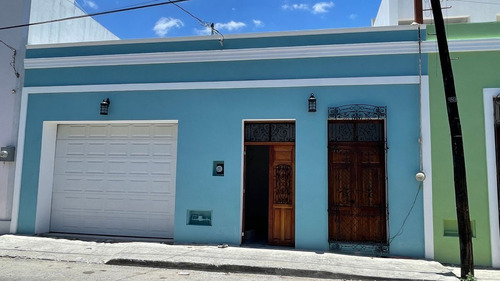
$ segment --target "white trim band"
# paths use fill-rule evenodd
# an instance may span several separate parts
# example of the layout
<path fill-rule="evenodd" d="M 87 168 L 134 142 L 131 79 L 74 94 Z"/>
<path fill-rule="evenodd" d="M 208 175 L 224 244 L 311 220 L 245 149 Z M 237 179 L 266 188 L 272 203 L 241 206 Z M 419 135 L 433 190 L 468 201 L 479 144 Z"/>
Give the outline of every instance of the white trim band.
<path fill-rule="evenodd" d="M 55 68 L 78 67 L 100 66 L 123 65 L 163 64 L 182 63 L 215 62 L 257 60 L 288 59 L 294 59 L 328 57 L 357 56 L 382 55 L 407 54 L 418 53 L 418 41 L 404 41 L 402 42 L 368 43 L 356 44 L 345 44 L 287 47 L 236 49 L 197 51 L 165 52 L 124 54 L 81 56 L 46 58 L 37 58 L 25 59 L 25 69 Z"/>
<path fill-rule="evenodd" d="M 23 90 L 23 94 L 63 93 L 100 92 L 118 92 L 141 91 L 178 90 L 222 89 L 266 88 L 282 88 L 305 87 L 342 86 L 384 85 L 418 84 L 419 80 L 418 76 L 387 76 L 385 77 L 362 77 L 340 78 L 297 79 L 265 80 L 221 81 L 213 82 L 186 82 L 162 83 L 124 84 L 87 85 L 69 86 L 26 87 Z"/>
<path fill-rule="evenodd" d="M 64 57 L 44 58 L 32 58 L 25 59 L 25 69 L 59 68 L 80 67 L 88 67 L 130 65 L 159 64 L 237 61 L 258 60 L 293 59 L 334 57 L 412 54 L 418 53 L 418 41 L 403 41 L 401 42 L 367 43 L 355 44 L 345 44 L 287 47 L 215 50 L 201 51 L 169 52 L 143 53 Z M 449 45 L 450 52 L 461 52 L 484 51 L 500 50 L 500 39 L 476 39 L 472 40 L 450 40 Z M 422 53 L 438 53 L 437 43 L 433 41 L 425 41 L 422 45 Z"/>
<path fill-rule="evenodd" d="M 491 243 L 492 266 L 496 268 L 500 268 L 500 237 L 498 205 L 499 204 L 497 194 L 497 166 L 495 148 L 495 134 L 494 121 L 493 98 L 500 93 L 500 88 L 487 88 L 483 90 L 485 126 L 485 135 L 486 155 L 487 171 L 488 193 L 489 215 Z"/>

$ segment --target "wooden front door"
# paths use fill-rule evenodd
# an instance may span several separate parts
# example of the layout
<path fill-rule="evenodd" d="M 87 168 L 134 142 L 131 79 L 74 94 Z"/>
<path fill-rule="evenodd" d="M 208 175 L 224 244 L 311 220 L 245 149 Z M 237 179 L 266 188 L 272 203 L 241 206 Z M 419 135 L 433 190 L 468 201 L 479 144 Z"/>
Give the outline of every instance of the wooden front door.
<path fill-rule="evenodd" d="M 358 243 L 387 243 L 386 207 L 385 153 L 384 126 L 383 120 L 336 120 L 329 122 L 329 182 L 328 186 L 329 236 L 330 241 Z"/>
<path fill-rule="evenodd" d="M 294 145 L 272 145 L 270 149 L 269 182 L 269 219 L 268 240 L 269 244 L 276 245 L 294 246 L 295 223 L 294 196 L 295 198 L 294 163 Z"/>
<path fill-rule="evenodd" d="M 268 243 L 272 245 L 295 246 L 295 122 L 258 122 L 245 122 L 244 126 L 245 150 L 245 171 L 243 229 L 244 235 L 257 232 L 258 236 L 264 232 L 264 236 Z M 251 241 L 251 237 L 245 237 L 244 241 Z"/>

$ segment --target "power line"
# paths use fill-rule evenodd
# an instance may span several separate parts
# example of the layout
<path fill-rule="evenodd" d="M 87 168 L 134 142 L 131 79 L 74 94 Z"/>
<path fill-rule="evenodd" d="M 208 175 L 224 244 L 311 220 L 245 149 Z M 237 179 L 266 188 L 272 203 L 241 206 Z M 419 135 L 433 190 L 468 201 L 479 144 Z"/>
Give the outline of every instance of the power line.
<path fill-rule="evenodd" d="M 422 184 L 420 184 L 412 204 L 398 231 L 396 234 L 389 239 L 389 243 L 390 245 L 392 241 L 403 233 L 404 227 L 408 219 L 412 212 L 413 208 L 414 208 L 420 192 L 422 188 Z"/>
<path fill-rule="evenodd" d="M 189 1 L 187 0 L 169 0 L 169 1 L 158 3 L 152 4 L 133 7 L 113 10 L 108 11 L 82 15 L 78 16 L 74 16 L 65 18 L 58 19 L 39 22 L 34 23 L 30 23 L 17 25 L 4 27 L 0 27 L 0 30 L 5 30 L 23 27 L 25 27 L 44 24 L 57 22 L 76 19 L 88 17 L 98 16 L 108 14 L 127 11 L 146 8 L 163 5 L 169 4 L 173 4 L 175 5 L 177 4 L 175 3 Z"/>
<path fill-rule="evenodd" d="M 198 21 L 200 24 L 207 28 L 210 28 L 211 30 L 212 36 L 215 32 L 216 33 L 220 36 L 219 39 L 221 46 L 223 46 L 224 37 L 220 31 L 215 28 L 215 24 L 213 23 L 209 23 L 202 20 L 198 17 L 194 15 L 190 12 L 183 8 L 179 5 L 175 3 L 171 3 L 181 10 Z"/>

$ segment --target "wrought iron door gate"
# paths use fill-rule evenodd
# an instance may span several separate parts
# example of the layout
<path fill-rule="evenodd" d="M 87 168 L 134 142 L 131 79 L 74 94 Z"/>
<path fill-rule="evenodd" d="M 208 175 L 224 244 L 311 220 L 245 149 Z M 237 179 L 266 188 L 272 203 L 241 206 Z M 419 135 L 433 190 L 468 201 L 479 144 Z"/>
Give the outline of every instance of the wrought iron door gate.
<path fill-rule="evenodd" d="M 385 154 L 386 149 L 385 136 L 385 107 L 377 107 L 365 105 L 352 105 L 343 107 L 329 108 L 328 136 L 329 182 L 328 186 L 329 238 L 331 242 L 387 244 L 387 220 Z"/>

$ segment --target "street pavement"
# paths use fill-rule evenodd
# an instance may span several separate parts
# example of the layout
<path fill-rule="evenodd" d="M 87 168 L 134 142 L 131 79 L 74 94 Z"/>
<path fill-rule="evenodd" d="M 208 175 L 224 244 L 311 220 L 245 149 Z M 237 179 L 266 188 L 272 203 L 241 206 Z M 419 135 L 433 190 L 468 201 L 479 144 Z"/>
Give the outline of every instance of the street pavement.
<path fill-rule="evenodd" d="M 303 251 L 285 248 L 252 248 L 222 245 L 172 245 L 155 242 L 115 242 L 111 240 L 102 240 L 88 241 L 60 238 L 13 235 L 1 235 L 0 240 L 0 257 L 87 263 L 92 264 L 101 264 L 161 268 L 254 274 L 261 274 L 315 278 L 357 280 L 458 280 L 455 274 L 459 272 L 457 268 L 446 266 L 434 261 L 410 259 L 382 258 L 344 255 L 326 252 Z M 480 280 L 500 280 L 500 270 L 486 269 L 476 269 L 476 276 Z"/>
<path fill-rule="evenodd" d="M 237 273 L 184 270 L 131 266 L 122 266 L 102 264 L 93 264 L 74 262 L 52 261 L 15 258 L 0 258 L 0 280 L 3 281 L 105 281 L 159 281 L 164 280 L 187 281 L 263 281 L 317 281 L 318 279 L 287 276 L 268 275 Z M 334 281 L 346 281 L 341 279 L 337 279 Z"/>

